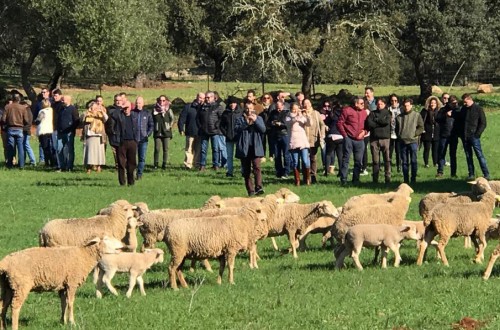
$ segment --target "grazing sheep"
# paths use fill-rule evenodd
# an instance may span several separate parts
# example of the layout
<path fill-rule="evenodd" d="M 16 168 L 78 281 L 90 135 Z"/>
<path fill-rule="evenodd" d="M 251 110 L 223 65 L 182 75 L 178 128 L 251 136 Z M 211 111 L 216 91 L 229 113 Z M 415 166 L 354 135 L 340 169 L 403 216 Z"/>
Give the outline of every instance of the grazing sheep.
<path fill-rule="evenodd" d="M 426 247 L 436 235 L 440 236 L 437 248 L 444 265 L 449 266 L 444 249 L 449 240 L 452 236 L 469 236 L 473 235 L 480 240 L 479 245 L 475 239 L 472 241 L 477 244 L 475 262 L 480 263 L 484 260 L 484 250 L 487 244 L 486 239 L 486 233 L 490 225 L 491 216 L 495 205 L 496 195 L 492 190 L 488 190 L 487 192 L 480 196 L 480 201 L 461 204 L 449 203 L 442 203 L 435 206 L 432 210 L 429 223 L 426 227 L 424 239 L 420 246 L 419 255 L 417 261 L 417 265 L 422 265 Z"/>
<path fill-rule="evenodd" d="M 409 198 L 414 191 L 407 183 L 403 183 L 398 186 L 397 191 L 380 194 L 363 194 L 358 196 L 354 196 L 348 199 L 343 206 L 343 210 L 349 210 L 358 207 L 362 205 L 370 205 L 377 204 L 383 202 L 391 202 L 395 195 L 401 195 Z"/>
<path fill-rule="evenodd" d="M 308 226 L 315 222 L 321 217 L 326 217 L 337 218 L 339 215 L 338 211 L 329 200 L 310 204 L 283 204 L 278 206 L 270 200 L 271 203 L 264 207 L 264 209 L 268 216 L 268 237 L 272 237 L 284 235 L 288 235 L 294 259 L 299 257 L 296 252 L 297 236 L 304 232 Z M 264 202 L 271 197 L 266 196 Z"/>
<path fill-rule="evenodd" d="M 129 219 L 134 217 L 134 212 L 138 207 L 129 205 L 122 206 L 116 205 L 112 207 L 110 215 L 99 215 L 88 218 L 57 219 L 47 222 L 39 232 L 39 240 L 40 246 L 50 247 L 57 246 L 83 246 L 87 242 L 94 237 L 100 237 L 109 236 L 121 240 L 125 237 Z"/>
<path fill-rule="evenodd" d="M 116 240 L 105 237 L 101 239 L 97 237 L 87 242 L 84 247 L 35 247 L 12 253 L 0 261 L 1 315 L 1 328 L 5 330 L 7 309 L 12 306 L 12 329 L 17 330 L 20 310 L 30 291 L 44 292 L 54 290 L 58 291 L 61 302 L 61 322 L 74 324 L 73 307 L 76 291 L 84 282 L 91 270 L 97 265 L 98 261 L 103 253 L 113 253 L 118 248 L 124 247 L 122 243 Z"/>
<path fill-rule="evenodd" d="M 260 208 L 256 209 L 245 207 L 236 215 L 231 215 L 212 217 L 202 217 L 186 219 L 180 219 L 173 222 L 166 228 L 165 237 L 167 245 L 171 255 L 171 260 L 169 266 L 169 278 L 172 289 L 177 289 L 176 273 L 182 287 L 188 286 L 182 273 L 183 264 L 186 258 L 197 259 L 218 258 L 220 265 L 217 283 L 221 284 L 226 261 L 229 267 L 229 282 L 234 285 L 234 278 L 233 274 L 235 257 L 238 252 L 249 250 L 252 257 L 256 255 L 256 241 L 267 234 L 266 215 Z"/>
<path fill-rule="evenodd" d="M 382 268 L 387 268 L 387 252 L 390 248 L 395 254 L 394 267 L 399 267 L 401 258 L 399 252 L 400 242 L 404 239 L 412 239 L 417 240 L 418 236 L 414 227 L 405 225 L 401 226 L 397 226 L 384 224 L 361 224 L 350 227 L 347 232 L 345 238 L 344 247 L 336 261 L 336 268 L 341 269 L 344 265 L 344 260 L 346 256 L 351 255 L 358 269 L 364 270 L 359 260 L 359 255 L 363 246 L 368 247 L 381 247 L 382 251 Z"/>
<path fill-rule="evenodd" d="M 403 194 L 395 194 L 390 202 L 381 202 L 369 205 L 361 205 L 347 210 L 344 208 L 338 219 L 332 227 L 332 235 L 336 238 L 339 243 L 343 243 L 345 235 L 350 227 L 361 224 L 379 224 L 402 225 L 407 213 L 411 199 L 410 197 Z"/>
<path fill-rule="evenodd" d="M 125 297 L 130 298 L 136 283 L 139 284 L 141 295 L 146 296 L 142 275 L 154 264 L 163 262 L 164 251 L 160 249 L 147 249 L 142 253 L 137 253 L 133 252 L 129 253 L 109 254 L 103 254 L 98 264 L 99 273 L 96 285 L 96 294 L 97 298 L 102 298 L 102 283 L 106 284 L 111 293 L 117 296 L 118 293 L 111 282 L 116 272 L 130 272 L 129 287 Z"/>

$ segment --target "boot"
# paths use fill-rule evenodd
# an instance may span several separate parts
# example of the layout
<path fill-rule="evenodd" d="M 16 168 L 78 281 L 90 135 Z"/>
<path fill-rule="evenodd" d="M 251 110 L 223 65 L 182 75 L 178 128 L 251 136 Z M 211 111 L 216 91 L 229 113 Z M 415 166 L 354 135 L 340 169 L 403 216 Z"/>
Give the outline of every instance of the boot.
<path fill-rule="evenodd" d="M 305 168 L 304 171 L 304 180 L 306 184 L 307 185 L 311 185 L 311 177 L 310 170 L 309 168 Z"/>
<path fill-rule="evenodd" d="M 300 173 L 298 169 L 294 169 L 294 174 L 295 186 L 300 186 Z"/>
<path fill-rule="evenodd" d="M 316 184 L 317 183 L 316 176 L 311 174 L 311 182 L 312 184 Z"/>

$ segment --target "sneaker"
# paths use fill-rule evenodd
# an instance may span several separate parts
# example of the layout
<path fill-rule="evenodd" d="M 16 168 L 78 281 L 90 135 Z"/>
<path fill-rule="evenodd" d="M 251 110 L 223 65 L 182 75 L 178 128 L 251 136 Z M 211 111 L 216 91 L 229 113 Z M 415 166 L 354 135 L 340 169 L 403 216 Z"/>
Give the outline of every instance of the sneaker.
<path fill-rule="evenodd" d="M 267 157 L 262 157 L 261 159 L 261 163 L 265 163 L 267 161 L 266 158 Z"/>
<path fill-rule="evenodd" d="M 142 179 L 142 175 L 137 175 L 136 178 L 136 180 L 141 180 Z"/>
<path fill-rule="evenodd" d="M 259 188 L 255 191 L 255 195 L 261 195 L 265 193 L 263 188 Z"/>
<path fill-rule="evenodd" d="M 436 176 L 436 178 L 443 178 L 443 173 L 437 173 Z"/>
<path fill-rule="evenodd" d="M 457 178 L 459 177 L 455 174 L 453 174 L 452 173 L 451 178 Z"/>
<path fill-rule="evenodd" d="M 445 162 L 445 166 L 450 166 L 450 163 L 449 162 Z"/>
<path fill-rule="evenodd" d="M 369 173 L 366 169 L 364 170 L 360 173 L 361 176 L 365 176 L 369 174 Z"/>
<path fill-rule="evenodd" d="M 288 175 L 284 175 L 279 178 L 286 180 L 290 177 L 286 176 Z"/>
<path fill-rule="evenodd" d="M 235 176 L 231 173 L 226 173 L 226 177 L 233 177 Z"/>
<path fill-rule="evenodd" d="M 475 180 L 475 176 L 473 175 L 469 175 L 466 180 L 468 181 L 473 180 Z"/>
<path fill-rule="evenodd" d="M 255 192 L 254 191 L 250 191 L 249 193 L 248 191 L 248 196 L 250 197 L 255 196 Z"/>
<path fill-rule="evenodd" d="M 426 168 L 428 168 L 431 167 L 427 164 L 426 163 L 424 167 Z"/>

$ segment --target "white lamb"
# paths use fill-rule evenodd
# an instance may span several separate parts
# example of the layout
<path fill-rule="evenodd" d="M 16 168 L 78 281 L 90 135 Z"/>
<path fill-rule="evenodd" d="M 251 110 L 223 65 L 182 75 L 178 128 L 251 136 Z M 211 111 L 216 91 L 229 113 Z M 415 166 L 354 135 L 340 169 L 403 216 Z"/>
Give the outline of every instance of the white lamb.
<path fill-rule="evenodd" d="M 336 260 L 336 268 L 341 269 L 344 265 L 344 261 L 345 257 L 351 255 L 358 269 L 364 270 L 359 260 L 359 255 L 363 246 L 368 247 L 380 247 L 382 250 L 382 268 L 387 268 L 387 253 L 388 249 L 392 250 L 395 255 L 394 267 L 399 267 L 400 261 L 401 260 L 399 251 L 400 243 L 403 239 L 412 239 L 417 240 L 418 238 L 415 228 L 406 225 L 402 226 L 397 226 L 385 224 L 360 224 L 349 228 L 345 236 L 344 248 Z"/>
<path fill-rule="evenodd" d="M 104 254 L 98 263 L 99 273 L 98 279 L 96 285 L 96 294 L 97 298 L 102 298 L 102 283 L 106 284 L 111 293 L 118 296 L 118 293 L 111 282 L 116 272 L 126 272 L 130 273 L 129 282 L 129 287 L 125 297 L 130 298 L 136 283 L 139 285 L 141 295 L 145 296 L 144 284 L 142 276 L 152 265 L 163 262 L 164 251 L 160 249 L 156 248 L 154 249 L 147 249 L 142 253 L 134 253 Z"/>
<path fill-rule="evenodd" d="M 5 330 L 7 309 L 12 306 L 12 329 L 17 330 L 20 310 L 30 291 L 40 292 L 57 290 L 61 301 L 61 322 L 74 324 L 73 307 L 76 291 L 85 281 L 91 270 L 97 265 L 98 261 L 103 253 L 113 253 L 124 245 L 119 241 L 105 237 L 101 239 L 97 237 L 88 242 L 84 247 L 35 247 L 15 252 L 7 256 L 0 261 L 1 313 L 1 328 Z"/>

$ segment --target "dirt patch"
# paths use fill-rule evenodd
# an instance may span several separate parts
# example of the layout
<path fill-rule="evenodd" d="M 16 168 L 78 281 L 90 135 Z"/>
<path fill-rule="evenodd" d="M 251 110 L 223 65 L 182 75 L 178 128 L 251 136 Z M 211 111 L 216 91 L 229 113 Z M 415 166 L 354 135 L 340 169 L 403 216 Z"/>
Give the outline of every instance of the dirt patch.
<path fill-rule="evenodd" d="M 456 323 L 452 324 L 452 329 L 457 330 L 478 330 L 485 326 L 486 322 L 478 320 L 469 317 L 465 317 L 461 319 L 459 323 Z"/>

